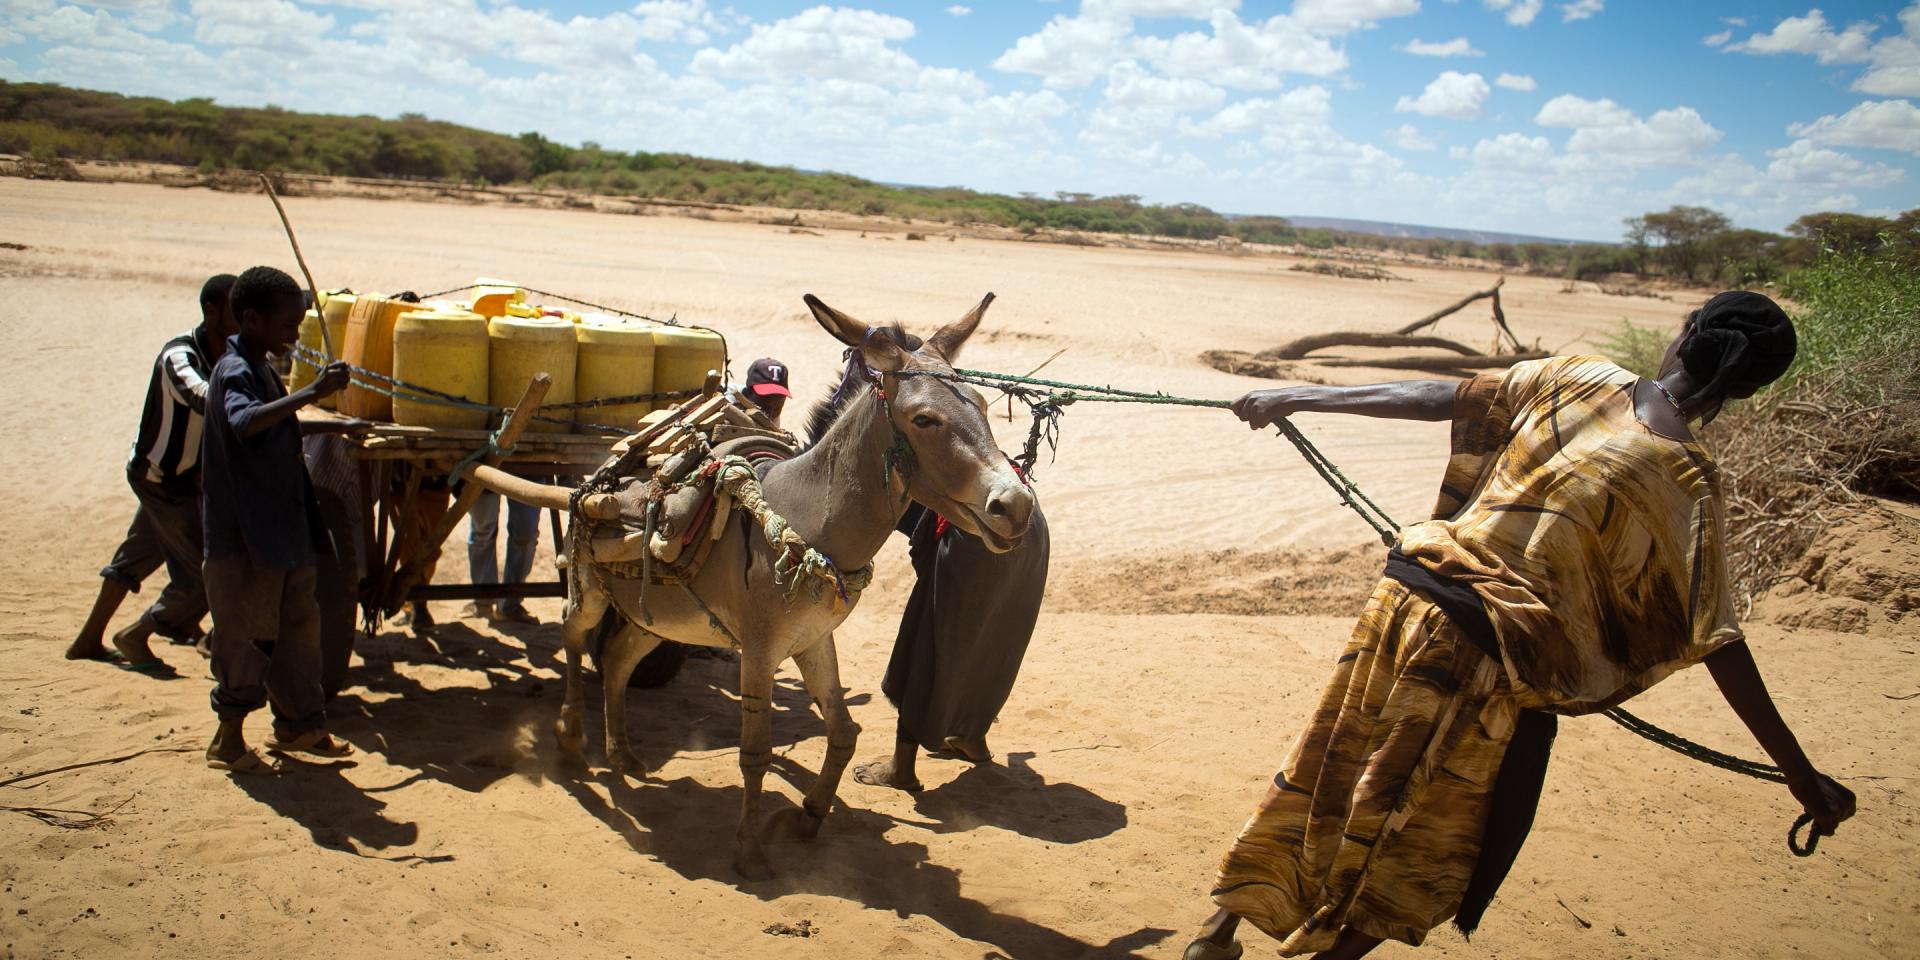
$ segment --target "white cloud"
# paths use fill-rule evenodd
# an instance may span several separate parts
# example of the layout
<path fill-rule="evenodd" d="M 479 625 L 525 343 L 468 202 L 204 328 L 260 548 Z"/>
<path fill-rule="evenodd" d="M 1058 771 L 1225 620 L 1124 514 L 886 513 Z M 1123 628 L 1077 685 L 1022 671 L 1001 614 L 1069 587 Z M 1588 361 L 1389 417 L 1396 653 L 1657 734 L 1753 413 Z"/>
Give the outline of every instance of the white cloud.
<path fill-rule="evenodd" d="M 1161 108 L 1185 112 L 1215 109 L 1227 98 L 1225 91 L 1203 81 L 1190 78 L 1165 78 L 1153 76 L 1133 61 L 1124 61 L 1110 70 L 1106 90 L 1106 102 L 1123 106 Z"/>
<path fill-rule="evenodd" d="M 1763 55 L 1790 53 L 1813 55 L 1823 64 L 1861 62 L 1869 58 L 1874 25 L 1863 22 L 1852 23 L 1843 32 L 1835 33 L 1819 9 L 1813 9 L 1805 16 L 1784 18 L 1771 32 L 1755 34 L 1725 49 Z"/>
<path fill-rule="evenodd" d="M 1476 57 L 1484 56 L 1483 52 L 1473 48 L 1469 40 L 1463 36 L 1449 41 L 1439 42 L 1427 42 L 1416 38 L 1411 40 L 1399 49 L 1407 53 L 1420 56 L 1447 57 L 1461 56 Z"/>
<path fill-rule="evenodd" d="M 1495 86 L 1507 89 L 1524 92 L 1530 92 L 1536 89 L 1537 85 L 1533 77 L 1529 75 L 1521 75 L 1502 72 L 1494 82 Z"/>
<path fill-rule="evenodd" d="M 1445 71 L 1429 84 L 1418 98 L 1401 96 L 1394 106 L 1395 112 L 1411 112 L 1433 117 L 1457 119 L 1474 119 L 1480 115 L 1482 106 L 1491 89 L 1479 73 L 1464 74 L 1454 71 Z"/>
<path fill-rule="evenodd" d="M 1728 29 L 1705 37 L 1702 41 L 1704 45 L 1713 48 L 1717 48 L 1726 45 L 1731 39 L 1733 35 L 1733 29 Z"/>
<path fill-rule="evenodd" d="M 1864 21 L 1849 24 L 1844 30 L 1835 31 L 1817 7 L 1804 16 L 1784 18 L 1770 31 L 1751 35 L 1747 39 L 1721 49 L 1759 55 L 1794 54 L 1813 56 L 1821 64 L 1868 63 L 1867 69 L 1851 84 L 1853 90 L 1884 96 L 1920 97 L 1920 2 L 1915 2 L 1898 13 L 1902 33 L 1873 41 L 1878 25 Z M 1706 39 L 1710 47 L 1725 39 L 1718 34 Z"/>
<path fill-rule="evenodd" d="M 918 64 L 908 55 L 888 44 L 915 36 L 914 24 L 904 19 L 865 10 L 815 7 L 769 25 L 755 24 L 747 38 L 724 51 L 709 47 L 696 52 L 690 68 L 700 74 L 740 78 L 814 77 L 892 83 L 903 83 L 918 72 Z"/>
<path fill-rule="evenodd" d="M 1505 133 L 1490 139 L 1479 140 L 1470 150 L 1460 152 L 1479 170 L 1497 173 L 1531 175 L 1553 173 L 1556 159 L 1552 145 L 1545 137 L 1531 137 L 1518 133 Z"/>
<path fill-rule="evenodd" d="M 1810 123 L 1793 123 L 1788 128 L 1789 134 L 1819 144 L 1881 148 L 1920 154 L 1920 108 L 1904 100 L 1887 100 L 1862 102 L 1844 114 L 1823 116 Z"/>
<path fill-rule="evenodd" d="M 1082 14 L 1131 16 L 1145 18 L 1206 19 L 1217 11 L 1238 9 L 1238 0 L 1082 0 Z"/>
<path fill-rule="evenodd" d="M 1574 2 L 1562 4 L 1560 8 L 1562 12 L 1563 22 L 1573 22 L 1590 18 L 1604 11 L 1604 0 L 1574 0 Z"/>
<path fill-rule="evenodd" d="M 1829 189 L 1875 189 L 1901 182 L 1905 172 L 1881 163 L 1868 163 L 1847 155 L 1816 146 L 1808 139 L 1799 139 L 1784 148 L 1769 151 L 1768 156 L 1774 158 L 1766 171 L 1769 178 L 1778 181 Z"/>
<path fill-rule="evenodd" d="M 1579 128 L 1616 126 L 1633 122 L 1633 114 L 1610 99 L 1589 100 L 1573 95 L 1561 95 L 1548 101 L 1536 114 L 1535 123 L 1551 127 Z"/>
<path fill-rule="evenodd" d="M 1194 77 L 1225 87 L 1264 91 L 1280 87 L 1285 73 L 1327 77 L 1349 66 L 1345 53 L 1325 38 L 1314 34 L 1286 15 L 1275 16 L 1259 24 L 1247 24 L 1231 13 L 1222 11 L 1211 17 L 1211 33 L 1187 32 L 1169 38 L 1139 37 L 1136 46 L 1139 53 L 1168 75 Z"/>
<path fill-rule="evenodd" d="M 688 44 L 705 44 L 711 40 L 711 32 L 720 28 L 718 18 L 706 7 L 706 0 L 648 0 L 633 7 L 632 14 L 639 19 L 639 35 L 649 40 L 662 41 L 678 40 Z"/>
<path fill-rule="evenodd" d="M 1543 126 L 1573 129 L 1567 144 L 1568 155 L 1586 158 L 1594 168 L 1612 164 L 1622 168 L 1690 165 L 1699 161 L 1703 152 L 1721 138 L 1721 132 L 1704 121 L 1695 109 L 1684 106 L 1657 112 L 1644 120 L 1610 99 L 1589 100 L 1573 95 L 1561 95 L 1544 104 L 1534 119 Z"/>
<path fill-rule="evenodd" d="M 991 64 L 997 70 L 1040 75 L 1048 88 L 1073 88 L 1085 86 L 1104 75 L 1112 64 L 1128 57 L 1131 47 L 1132 23 L 1128 17 L 1111 15 L 1083 15 L 1074 17 L 1056 16 L 1037 33 L 1021 37 Z"/>
<path fill-rule="evenodd" d="M 1515 26 L 1525 27 L 1530 25 L 1542 10 L 1544 0 L 1482 0 L 1486 9 L 1497 12 L 1503 12 L 1508 23 Z"/>
<path fill-rule="evenodd" d="M 969 15 L 973 12 L 971 8 L 963 5 L 956 4 L 945 8 L 945 12 L 954 17 L 964 17 Z"/>
<path fill-rule="evenodd" d="M 1293 6 L 1292 19 L 1316 33 L 1343 34 L 1358 29 L 1371 28 L 1380 20 L 1415 15 L 1420 9 L 1419 0 L 1296 0 Z"/>
<path fill-rule="evenodd" d="M 1424 135 L 1416 128 L 1410 124 L 1403 124 L 1388 134 L 1396 145 L 1404 150 L 1415 151 L 1430 151 L 1436 149 L 1436 143 L 1430 138 Z"/>
<path fill-rule="evenodd" d="M 1916 2 L 1899 13 L 1899 20 L 1903 27 L 1903 35 L 1880 40 L 1871 51 L 1871 66 L 1851 87 L 1856 90 L 1868 93 L 1890 96 L 1920 97 L 1920 2 Z"/>

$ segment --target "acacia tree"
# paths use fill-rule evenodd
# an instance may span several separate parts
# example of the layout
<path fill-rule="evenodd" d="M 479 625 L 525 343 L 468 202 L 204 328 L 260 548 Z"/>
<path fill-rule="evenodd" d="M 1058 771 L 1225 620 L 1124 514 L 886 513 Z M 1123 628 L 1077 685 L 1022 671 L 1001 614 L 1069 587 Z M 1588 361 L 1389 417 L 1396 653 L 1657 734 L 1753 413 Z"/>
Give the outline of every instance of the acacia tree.
<path fill-rule="evenodd" d="M 1647 271 L 1647 263 L 1649 232 L 1645 216 L 1625 218 L 1623 222 L 1626 228 L 1625 237 L 1631 252 L 1634 274 L 1644 276 Z"/>
<path fill-rule="evenodd" d="M 1732 222 L 1725 216 L 1709 208 L 1693 206 L 1675 206 L 1662 213 L 1649 213 L 1641 218 L 1647 231 L 1660 245 L 1660 258 L 1670 274 L 1684 277 L 1690 281 L 1697 281 L 1702 267 L 1711 265 L 1705 253 L 1705 241 L 1729 228 Z"/>

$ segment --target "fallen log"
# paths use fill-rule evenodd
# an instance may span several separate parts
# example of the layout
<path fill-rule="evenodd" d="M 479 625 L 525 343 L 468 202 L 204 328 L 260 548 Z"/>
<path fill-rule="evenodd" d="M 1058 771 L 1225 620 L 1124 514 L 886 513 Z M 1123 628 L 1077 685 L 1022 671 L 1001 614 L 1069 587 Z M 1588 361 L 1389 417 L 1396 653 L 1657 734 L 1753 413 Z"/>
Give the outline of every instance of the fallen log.
<path fill-rule="evenodd" d="M 1335 346 L 1356 347 L 1429 347 L 1443 349 L 1470 356 L 1480 355 L 1478 350 L 1455 341 L 1437 337 L 1411 336 L 1400 334 L 1389 334 L 1346 332 L 1335 332 L 1308 336 L 1255 354 L 1262 359 L 1303 360 L 1313 351 Z"/>
<path fill-rule="evenodd" d="M 1406 356 L 1375 358 L 1350 358 L 1314 360 L 1319 367 L 1375 367 L 1379 368 L 1446 372 L 1464 369 L 1504 368 L 1520 362 L 1544 359 L 1552 355 L 1545 352 L 1532 351 L 1521 353 L 1486 355 L 1432 357 L 1428 356 Z"/>

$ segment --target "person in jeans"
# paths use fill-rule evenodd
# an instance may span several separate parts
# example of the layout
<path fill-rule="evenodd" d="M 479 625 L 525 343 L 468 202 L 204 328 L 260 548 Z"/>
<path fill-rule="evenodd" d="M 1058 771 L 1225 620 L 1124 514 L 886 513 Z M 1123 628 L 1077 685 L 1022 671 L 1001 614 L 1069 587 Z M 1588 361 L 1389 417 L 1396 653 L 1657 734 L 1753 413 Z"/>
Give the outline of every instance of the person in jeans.
<path fill-rule="evenodd" d="M 214 624 L 210 664 L 216 683 L 209 699 L 220 722 L 206 752 L 208 767 L 240 773 L 279 773 L 281 761 L 248 748 L 241 729 L 247 715 L 270 702 L 274 718 L 270 750 L 333 757 L 350 755 L 352 748 L 328 735 L 321 678 L 316 563 L 319 553 L 332 550 L 302 453 L 302 429 L 294 414 L 302 407 L 345 387 L 351 374 L 346 363 L 328 363 L 310 385 L 289 394 L 270 360 L 294 344 L 302 311 L 301 290 L 287 274 L 271 267 L 251 267 L 236 280 L 230 298 L 239 329 L 210 376 L 203 458 L 204 579 Z"/>
<path fill-rule="evenodd" d="M 531 570 L 538 539 L 541 511 L 539 507 L 507 499 L 507 541 L 503 567 L 498 565 L 497 539 L 502 496 L 492 491 L 484 491 L 474 502 L 469 512 L 468 551 L 470 582 L 477 585 L 498 583 L 517 584 L 526 582 Z M 519 598 L 508 597 L 494 602 L 475 600 L 463 611 L 463 615 L 527 624 L 538 622 Z"/>
<path fill-rule="evenodd" d="M 199 641 L 206 602 L 201 580 L 200 452 L 209 374 L 236 328 L 227 300 L 235 277 L 223 274 L 208 279 L 200 289 L 200 324 L 166 342 L 152 368 L 140 424 L 127 469 L 127 480 L 139 503 L 126 537 L 101 573 L 102 583 L 89 617 L 65 652 L 66 659 L 114 659 L 124 668 L 144 672 L 167 672 L 166 664 L 152 653 L 148 640 L 155 633 L 181 645 Z M 168 568 L 169 583 L 137 621 L 115 634 L 111 654 L 103 643 L 106 626 L 124 598 L 164 564 Z"/>

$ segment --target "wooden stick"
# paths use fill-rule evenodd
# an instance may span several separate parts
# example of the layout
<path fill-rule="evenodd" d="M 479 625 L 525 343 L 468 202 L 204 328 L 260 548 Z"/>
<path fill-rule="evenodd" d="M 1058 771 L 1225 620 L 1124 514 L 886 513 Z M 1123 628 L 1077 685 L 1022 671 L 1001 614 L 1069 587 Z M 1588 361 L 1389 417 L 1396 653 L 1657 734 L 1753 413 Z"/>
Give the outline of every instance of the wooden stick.
<path fill-rule="evenodd" d="M 1506 280 L 1502 275 L 1489 290 L 1474 293 L 1459 301 L 1427 316 L 1394 332 L 1401 335 L 1410 335 L 1461 309 L 1477 300 L 1494 296 Z"/>
<path fill-rule="evenodd" d="M 280 218 L 291 245 L 298 264 L 314 297 L 314 308 L 319 327 L 326 360 L 330 363 L 335 360 L 336 356 L 324 316 L 324 305 L 317 287 L 299 246 L 289 219 L 267 174 L 261 172 L 260 179 Z"/>
<path fill-rule="evenodd" d="M 1480 351 L 1452 340 L 1436 337 L 1347 332 L 1335 332 L 1304 337 L 1255 355 L 1261 359 L 1302 360 L 1313 351 L 1336 346 L 1381 347 L 1430 347 L 1448 350 L 1468 356 L 1479 355 Z"/>
<path fill-rule="evenodd" d="M 484 488 L 478 483 L 467 483 L 430 534 L 415 546 L 414 556 L 408 558 L 392 579 L 389 590 L 381 600 L 384 612 L 389 615 L 396 612 L 423 575 L 429 558 L 437 552 L 458 523 L 465 518 L 469 510 Z M 553 378 L 543 372 L 534 375 L 520 401 L 511 410 L 499 433 L 497 443 L 500 448 L 511 447 L 523 431 L 550 388 Z M 498 453 L 490 450 L 480 461 L 489 466 L 496 466 L 502 458 Z"/>

